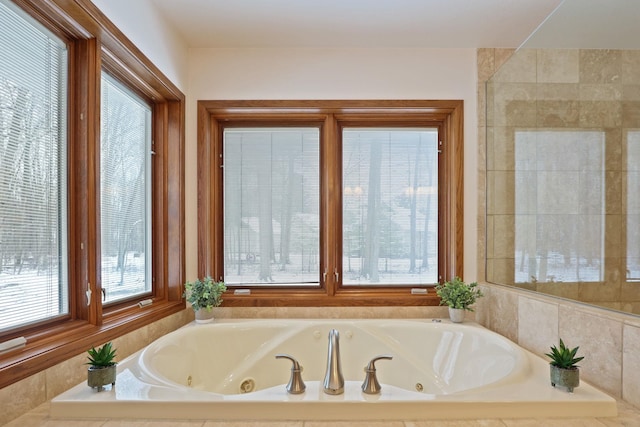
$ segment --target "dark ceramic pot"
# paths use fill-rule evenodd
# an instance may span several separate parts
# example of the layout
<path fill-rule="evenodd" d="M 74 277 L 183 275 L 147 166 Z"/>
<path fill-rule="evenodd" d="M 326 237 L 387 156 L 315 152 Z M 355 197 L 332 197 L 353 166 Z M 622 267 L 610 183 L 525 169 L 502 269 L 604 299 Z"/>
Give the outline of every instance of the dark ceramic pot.
<path fill-rule="evenodd" d="M 569 392 L 572 393 L 575 387 L 579 387 L 579 371 L 578 367 L 569 369 L 561 368 L 557 367 L 553 365 L 550 365 L 550 375 L 551 385 L 555 387 L 558 386 L 566 387 Z"/>
<path fill-rule="evenodd" d="M 113 365 L 104 367 L 90 366 L 88 369 L 88 378 L 87 382 L 89 387 L 93 388 L 97 388 L 99 392 L 103 390 L 105 385 L 112 384 L 110 385 L 115 386 L 117 369 L 115 364 Z"/>

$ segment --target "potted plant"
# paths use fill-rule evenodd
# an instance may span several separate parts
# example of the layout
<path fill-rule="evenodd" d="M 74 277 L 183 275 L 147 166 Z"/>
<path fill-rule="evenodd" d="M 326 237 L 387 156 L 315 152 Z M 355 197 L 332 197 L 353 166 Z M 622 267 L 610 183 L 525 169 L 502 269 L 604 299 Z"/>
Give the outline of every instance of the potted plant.
<path fill-rule="evenodd" d="M 579 366 L 576 364 L 585 358 L 583 357 L 576 357 L 579 347 L 568 349 L 561 338 L 559 341 L 559 347 L 551 346 L 551 352 L 545 355 L 551 358 L 550 367 L 550 376 L 551 384 L 554 388 L 557 384 L 566 388 L 571 394 L 574 388 L 579 386 Z"/>
<path fill-rule="evenodd" d="M 192 282 L 185 282 L 185 290 L 183 295 L 191 305 L 195 313 L 197 323 L 206 323 L 213 320 L 213 307 L 219 306 L 222 302 L 222 295 L 227 289 L 223 281 L 214 281 L 211 277 L 207 277 L 201 280 L 199 278 Z"/>
<path fill-rule="evenodd" d="M 452 321 L 458 323 L 463 321 L 465 315 L 465 311 L 473 311 L 472 306 L 478 298 L 483 296 L 482 292 L 477 288 L 478 284 L 475 282 L 468 284 L 458 277 L 454 277 L 454 279 L 443 283 L 436 286 L 436 293 L 441 298 L 440 305 L 445 305 L 449 307 L 449 314 Z"/>
<path fill-rule="evenodd" d="M 94 347 L 87 351 L 88 355 L 88 385 L 93 388 L 97 388 L 99 392 L 103 390 L 104 386 L 110 384 L 114 387 L 116 380 L 116 367 L 117 363 L 115 362 L 116 350 L 112 348 L 112 343 L 108 342 L 97 349 Z"/>

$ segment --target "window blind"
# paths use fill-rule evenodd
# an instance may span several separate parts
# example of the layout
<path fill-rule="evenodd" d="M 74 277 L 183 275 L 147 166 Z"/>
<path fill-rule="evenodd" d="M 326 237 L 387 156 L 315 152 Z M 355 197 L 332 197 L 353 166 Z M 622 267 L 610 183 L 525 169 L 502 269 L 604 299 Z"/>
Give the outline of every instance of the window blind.
<path fill-rule="evenodd" d="M 151 231 L 151 178 L 151 108 L 138 96 L 103 71 L 101 97 L 101 164 L 100 168 L 101 182 L 101 273 L 102 287 L 105 292 L 104 302 L 108 303 L 149 293 L 151 289 Z"/>
<path fill-rule="evenodd" d="M 0 331 L 68 313 L 66 205 L 66 115 L 67 50 L 65 44 L 38 23 L 4 0 L 0 0 L 0 103 Z"/>

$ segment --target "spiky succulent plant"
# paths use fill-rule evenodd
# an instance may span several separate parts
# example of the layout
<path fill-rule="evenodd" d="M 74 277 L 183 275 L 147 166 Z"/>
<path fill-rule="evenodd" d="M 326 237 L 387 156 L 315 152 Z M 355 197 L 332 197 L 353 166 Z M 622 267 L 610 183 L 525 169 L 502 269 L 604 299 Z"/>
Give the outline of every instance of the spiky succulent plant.
<path fill-rule="evenodd" d="M 87 351 L 88 355 L 88 360 L 87 364 L 92 366 L 99 367 L 105 367 L 114 365 L 117 363 L 114 361 L 116 354 L 116 350 L 112 348 L 112 344 L 113 343 L 109 342 L 100 347 L 97 349 L 94 347 Z"/>
<path fill-rule="evenodd" d="M 566 369 L 574 369 L 578 367 L 577 363 L 584 359 L 584 357 L 576 357 L 579 346 L 571 349 L 566 346 L 561 338 L 559 341 L 559 347 L 551 346 L 551 352 L 546 354 L 551 360 L 550 364 L 559 368 Z"/>

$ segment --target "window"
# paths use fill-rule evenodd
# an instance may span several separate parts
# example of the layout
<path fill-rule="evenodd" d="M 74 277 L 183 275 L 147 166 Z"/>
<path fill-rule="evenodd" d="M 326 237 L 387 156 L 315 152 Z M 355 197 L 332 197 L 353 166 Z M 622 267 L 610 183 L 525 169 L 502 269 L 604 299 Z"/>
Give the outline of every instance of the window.
<path fill-rule="evenodd" d="M 198 175 L 202 197 L 199 212 L 199 276 L 212 275 L 238 291 L 224 298 L 229 305 L 339 305 L 438 304 L 435 292 L 420 293 L 442 280 L 461 274 L 462 260 L 462 196 L 461 103 L 424 101 L 294 101 L 264 102 L 200 101 Z"/>
<path fill-rule="evenodd" d="M 104 72 L 102 79 L 101 138 L 100 144 L 101 158 L 100 164 L 101 200 L 101 265 L 103 301 L 108 303 L 151 292 L 151 158 L 151 108 L 140 98 Z"/>
<path fill-rule="evenodd" d="M 10 30 L 0 32 L 0 105 L 0 331 L 69 313 L 67 263 L 66 180 L 66 98 L 67 50 L 64 42 L 20 11 L 0 1 L 0 28 Z"/>
<path fill-rule="evenodd" d="M 286 286 L 299 285 L 319 285 L 319 130 L 315 128 L 225 128 L 223 153 L 224 159 L 224 227 L 225 231 L 224 250 L 224 279 L 228 286 L 262 285 L 275 283 Z"/>
<path fill-rule="evenodd" d="M 0 342 L 24 336 L 27 345 L 0 354 L 0 389 L 97 345 L 184 309 L 182 294 L 184 269 L 184 95 L 109 22 L 92 3 L 80 0 L 63 3 L 34 0 L 22 0 L 19 8 L 5 0 L 0 0 L 0 207 Z M 142 299 L 152 301 L 151 305 L 138 306 Z"/>
<path fill-rule="evenodd" d="M 345 128 L 342 137 L 342 223 L 343 285 L 432 285 L 438 282 L 438 197 L 437 183 L 438 177 L 438 129 L 366 128 Z"/>

